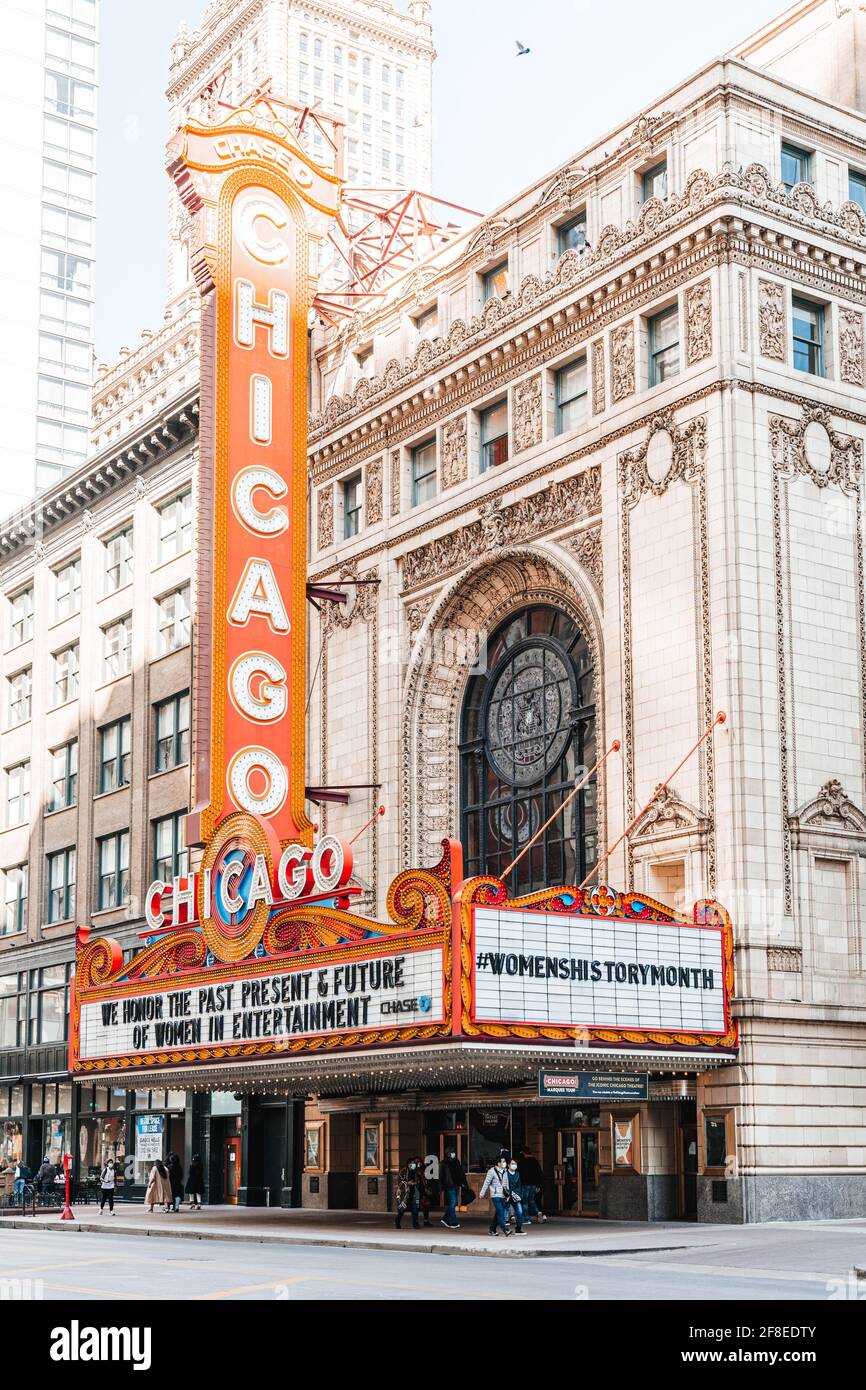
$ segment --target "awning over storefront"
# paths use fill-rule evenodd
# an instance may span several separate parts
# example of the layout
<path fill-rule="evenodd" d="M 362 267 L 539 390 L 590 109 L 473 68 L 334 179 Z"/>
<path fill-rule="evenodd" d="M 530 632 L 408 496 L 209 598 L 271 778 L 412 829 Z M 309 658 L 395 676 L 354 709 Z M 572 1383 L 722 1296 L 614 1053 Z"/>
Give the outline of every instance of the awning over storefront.
<path fill-rule="evenodd" d="M 735 1062 L 735 1056 L 719 1052 L 679 1050 L 644 1051 L 579 1047 L 520 1046 L 458 1041 L 434 1046 L 422 1046 L 350 1055 L 328 1055 L 262 1062 L 156 1070 L 107 1072 L 85 1080 L 140 1089 L 166 1087 L 196 1091 L 230 1091 L 241 1094 L 338 1095 L 374 1091 L 379 1094 L 417 1089 L 451 1089 L 470 1086 L 497 1087 L 535 1082 L 539 1068 L 644 1072 L 658 1076 L 676 1074 L 691 1076 Z"/>

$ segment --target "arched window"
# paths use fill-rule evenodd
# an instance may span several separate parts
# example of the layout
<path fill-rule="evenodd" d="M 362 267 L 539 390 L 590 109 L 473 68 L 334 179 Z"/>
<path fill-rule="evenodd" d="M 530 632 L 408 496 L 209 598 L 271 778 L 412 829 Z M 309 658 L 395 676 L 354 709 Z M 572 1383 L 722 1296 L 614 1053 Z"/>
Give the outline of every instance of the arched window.
<path fill-rule="evenodd" d="M 505 621 L 489 640 L 484 671 L 471 677 L 465 697 L 461 725 L 461 826 L 467 876 L 483 873 L 499 876 L 596 760 L 592 665 L 586 640 L 572 618 L 555 608 L 541 605 L 526 609 Z M 596 787 L 594 781 L 557 817 L 508 878 L 512 896 L 555 885 L 579 883 L 596 861 Z"/>

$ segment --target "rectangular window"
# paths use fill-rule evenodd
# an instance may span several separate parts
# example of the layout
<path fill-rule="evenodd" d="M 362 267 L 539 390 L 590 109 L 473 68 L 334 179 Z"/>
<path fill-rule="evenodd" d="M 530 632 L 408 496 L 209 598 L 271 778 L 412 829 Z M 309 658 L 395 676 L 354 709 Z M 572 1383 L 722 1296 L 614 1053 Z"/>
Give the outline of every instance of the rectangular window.
<path fill-rule="evenodd" d="M 47 810 L 51 812 L 70 807 L 76 804 L 77 796 L 78 751 L 78 740 L 73 740 L 51 752 L 52 768 L 52 779 Z"/>
<path fill-rule="evenodd" d="M 359 534 L 361 523 L 361 515 L 362 479 L 360 473 L 342 482 L 343 520 L 344 539 L 349 539 Z"/>
<path fill-rule="evenodd" d="M 22 1045 L 25 1018 L 26 1000 L 26 978 L 23 972 L 0 976 L 0 1047 L 13 1047 Z M 16 1107 L 11 1112 L 16 1114 Z"/>
<path fill-rule="evenodd" d="M 724 1172 L 728 1170 L 729 1162 L 733 1149 L 733 1138 L 730 1112 L 704 1113 L 704 1168 Z"/>
<path fill-rule="evenodd" d="M 15 727 L 25 722 L 31 718 L 32 703 L 32 668 L 28 667 L 9 678 L 9 711 L 8 728 Z"/>
<path fill-rule="evenodd" d="M 588 396 L 587 365 L 585 356 L 564 366 L 556 372 L 555 386 L 556 434 L 566 433 L 585 423 L 588 416 Z"/>
<path fill-rule="evenodd" d="M 164 597 L 158 602 L 158 655 L 164 655 L 189 644 L 191 629 L 190 604 L 190 587 L 188 584 Z"/>
<path fill-rule="evenodd" d="M 28 894 L 28 865 L 26 863 L 3 870 L 3 915 L 0 921 L 0 935 L 6 936 L 16 934 L 25 930 L 26 924 Z"/>
<path fill-rule="evenodd" d="M 127 716 L 99 729 L 99 793 L 110 793 L 122 787 L 129 785 L 131 772 L 131 718 Z"/>
<path fill-rule="evenodd" d="M 509 271 L 507 259 L 484 273 L 482 279 L 483 299 L 485 303 L 493 296 L 503 298 L 509 291 Z"/>
<path fill-rule="evenodd" d="M 673 306 L 650 318 L 648 322 L 649 366 L 649 387 L 655 386 L 676 376 L 679 371 L 679 322 L 678 305 Z"/>
<path fill-rule="evenodd" d="M 53 703 L 56 707 L 79 696 L 79 648 L 77 643 L 55 653 L 53 657 L 54 675 Z"/>
<path fill-rule="evenodd" d="M 133 577 L 133 529 L 130 525 L 105 541 L 106 560 L 104 593 L 110 594 L 129 584 Z"/>
<path fill-rule="evenodd" d="M 781 147 L 781 178 L 788 192 L 798 183 L 812 183 L 812 157 L 811 153 L 792 144 L 784 142 Z"/>
<path fill-rule="evenodd" d="M 154 879 L 170 882 L 174 877 L 187 874 L 189 869 L 188 854 L 184 844 L 184 826 L 185 812 L 180 812 L 153 822 Z"/>
<path fill-rule="evenodd" d="M 434 304 L 416 316 L 413 320 L 419 339 L 431 338 L 435 336 L 438 331 L 438 304 Z"/>
<path fill-rule="evenodd" d="M 132 661 L 132 622 L 130 614 L 102 629 L 103 641 L 103 679 L 107 682 L 124 676 L 130 672 Z"/>
<path fill-rule="evenodd" d="M 850 169 L 848 175 L 848 200 L 855 202 L 866 214 L 866 174 Z"/>
<path fill-rule="evenodd" d="M 61 964 L 30 971 L 28 1042 L 32 1045 L 67 1041 L 70 964 Z M 46 1096 L 54 1090 L 50 1087 L 46 1087 Z M 50 1103 L 55 1103 L 52 1094 Z"/>
<path fill-rule="evenodd" d="M 81 564 L 80 557 L 76 557 L 54 572 L 55 588 L 55 621 L 60 621 L 79 612 L 81 604 Z"/>
<path fill-rule="evenodd" d="M 481 412 L 480 417 L 481 447 L 481 472 L 505 463 L 509 458 L 508 413 L 507 400 L 503 399 Z"/>
<path fill-rule="evenodd" d="M 106 910 L 126 905 L 129 901 L 129 830 L 122 831 L 99 839 L 97 843 L 98 873 L 98 910 Z"/>
<path fill-rule="evenodd" d="M 6 818 L 6 827 L 14 827 L 25 823 L 29 820 L 30 808 L 30 762 L 28 760 L 10 767 L 6 771 L 6 789 L 7 795 Z"/>
<path fill-rule="evenodd" d="M 189 690 L 179 694 L 154 706 L 154 772 L 163 772 L 189 762 L 190 734 L 190 705 Z"/>
<path fill-rule="evenodd" d="M 159 510 L 159 520 L 160 536 L 159 546 L 160 564 L 190 550 L 192 539 L 192 491 L 186 491 L 162 506 Z"/>
<path fill-rule="evenodd" d="M 824 377 L 824 311 L 822 307 L 795 297 L 792 303 L 793 366 L 798 370 L 818 376 Z"/>
<path fill-rule="evenodd" d="M 583 211 L 557 229 L 557 240 L 558 254 L 562 255 L 569 250 L 583 250 L 586 245 L 586 237 L 587 223 L 586 212 Z"/>
<path fill-rule="evenodd" d="M 66 921 L 75 915 L 76 850 L 71 847 L 47 856 L 48 872 L 48 923 Z"/>
<path fill-rule="evenodd" d="M 668 192 L 668 184 L 667 165 L 666 161 L 661 161 L 643 173 L 641 180 L 641 204 L 645 203 L 651 198 L 666 199 Z"/>
<path fill-rule="evenodd" d="M 10 599 L 10 645 L 16 646 L 32 638 L 34 629 L 34 593 L 32 586 L 20 591 Z"/>
<path fill-rule="evenodd" d="M 417 506 L 434 498 L 437 490 L 436 444 L 433 439 L 412 449 L 411 454 L 411 471 L 412 505 Z"/>

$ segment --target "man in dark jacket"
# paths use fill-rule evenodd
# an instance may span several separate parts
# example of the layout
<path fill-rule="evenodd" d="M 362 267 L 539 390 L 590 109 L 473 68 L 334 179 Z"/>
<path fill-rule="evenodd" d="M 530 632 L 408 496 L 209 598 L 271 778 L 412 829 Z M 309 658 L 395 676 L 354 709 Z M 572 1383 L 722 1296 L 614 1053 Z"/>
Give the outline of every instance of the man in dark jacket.
<path fill-rule="evenodd" d="M 46 1154 L 37 1172 L 36 1179 L 36 1185 L 38 1190 L 43 1196 L 48 1192 L 53 1190 L 56 1168 L 55 1164 L 51 1162 L 49 1156 Z"/>
<path fill-rule="evenodd" d="M 179 1211 L 183 1195 L 183 1171 L 179 1157 L 174 1151 L 167 1156 L 166 1163 L 171 1187 L 172 1199 L 172 1205 L 169 1210 L 175 1213 Z"/>
<path fill-rule="evenodd" d="M 538 1194 L 540 1190 L 543 1194 L 544 1180 L 544 1173 L 538 1161 L 529 1149 L 524 1149 L 519 1160 L 519 1167 L 521 1187 L 521 1195 L 525 1214 L 529 1219 L 547 1220 L 539 1205 Z"/>
<path fill-rule="evenodd" d="M 453 1147 L 447 1150 L 445 1158 L 440 1167 L 440 1180 L 445 1202 L 445 1213 L 440 1224 L 451 1229 L 459 1229 L 456 1210 L 461 1194 L 461 1190 L 466 1184 L 466 1175 Z"/>

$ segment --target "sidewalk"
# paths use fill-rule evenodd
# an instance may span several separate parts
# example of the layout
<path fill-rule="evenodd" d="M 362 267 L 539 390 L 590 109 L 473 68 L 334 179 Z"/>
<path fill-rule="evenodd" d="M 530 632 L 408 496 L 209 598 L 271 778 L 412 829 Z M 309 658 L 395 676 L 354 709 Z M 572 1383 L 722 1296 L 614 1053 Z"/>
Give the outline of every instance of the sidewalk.
<path fill-rule="evenodd" d="M 733 1247 L 770 1231 L 796 1229 L 801 1237 L 819 1223 L 793 1223 L 789 1226 L 711 1226 L 682 1223 L 639 1223 L 560 1218 L 529 1226 L 524 1235 L 490 1237 L 488 1212 L 463 1216 L 460 1231 L 447 1231 L 440 1223 L 440 1214 L 433 1212 L 431 1226 L 415 1231 L 405 1217 L 402 1230 L 395 1230 L 393 1216 L 357 1212 L 235 1207 L 216 1207 L 195 1211 L 184 1208 L 178 1214 L 146 1213 L 141 1205 L 117 1203 L 115 1217 L 93 1205 L 74 1208 L 75 1221 L 61 1222 L 59 1210 L 25 1217 L 18 1215 L 0 1217 L 0 1233 L 5 1229 L 102 1232 L 193 1239 L 405 1251 L 441 1254 L 476 1255 L 523 1258 L 623 1255 Z M 820 1223 L 825 1232 L 829 1223 L 839 1234 L 860 1227 L 866 1239 L 866 1222 Z"/>

